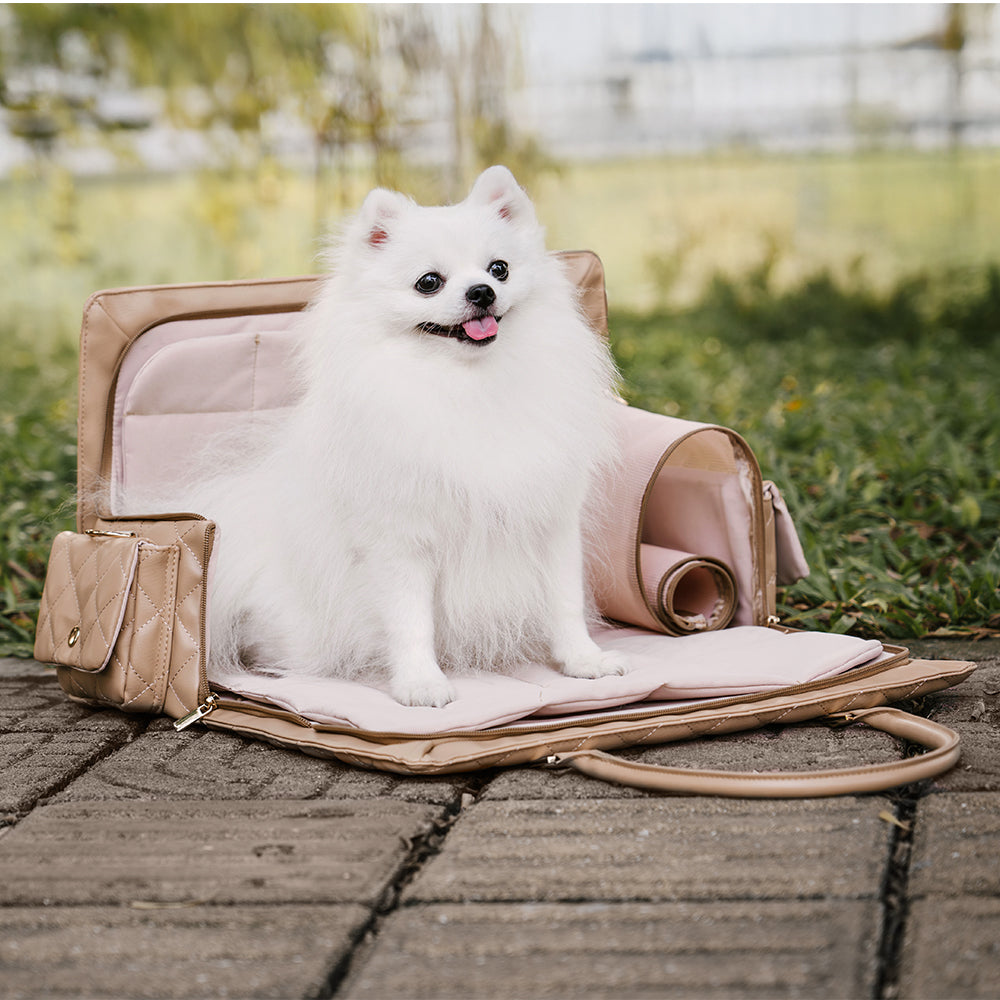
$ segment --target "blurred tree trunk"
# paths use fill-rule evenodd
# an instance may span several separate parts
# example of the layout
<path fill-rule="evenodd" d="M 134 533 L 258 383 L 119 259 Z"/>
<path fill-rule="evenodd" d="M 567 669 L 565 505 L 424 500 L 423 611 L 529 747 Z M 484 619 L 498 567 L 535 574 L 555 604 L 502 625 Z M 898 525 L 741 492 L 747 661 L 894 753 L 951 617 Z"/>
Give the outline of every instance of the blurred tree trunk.
<path fill-rule="evenodd" d="M 962 147 L 965 123 L 964 118 L 963 96 L 964 82 L 964 52 L 967 41 L 966 4 L 952 3 L 947 6 L 941 44 L 948 58 L 950 70 L 949 90 L 947 103 L 949 146 L 953 151 Z"/>

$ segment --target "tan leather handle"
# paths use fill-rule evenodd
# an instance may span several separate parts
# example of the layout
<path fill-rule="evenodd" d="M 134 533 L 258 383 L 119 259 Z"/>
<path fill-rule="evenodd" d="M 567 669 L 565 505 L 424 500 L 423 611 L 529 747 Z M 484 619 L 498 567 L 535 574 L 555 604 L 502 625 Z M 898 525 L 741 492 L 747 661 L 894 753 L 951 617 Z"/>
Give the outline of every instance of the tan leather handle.
<path fill-rule="evenodd" d="M 653 791 L 749 798 L 800 798 L 876 792 L 939 775 L 953 767 L 959 758 L 960 735 L 947 727 L 893 708 L 875 708 L 831 715 L 827 718 L 863 722 L 871 727 L 928 748 L 928 753 L 899 761 L 810 772 L 732 772 L 677 768 L 622 760 L 602 751 L 588 750 L 559 754 L 548 761 L 555 766 L 568 766 L 594 778 Z"/>

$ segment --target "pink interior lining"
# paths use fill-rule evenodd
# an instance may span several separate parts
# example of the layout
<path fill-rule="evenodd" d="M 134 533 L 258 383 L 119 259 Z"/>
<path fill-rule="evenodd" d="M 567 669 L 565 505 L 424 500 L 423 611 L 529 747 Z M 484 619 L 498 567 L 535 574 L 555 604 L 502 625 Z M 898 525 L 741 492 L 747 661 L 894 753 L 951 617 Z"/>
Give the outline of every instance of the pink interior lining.
<path fill-rule="evenodd" d="M 751 529 L 752 510 L 746 500 L 740 471 L 734 463 L 729 469 L 677 467 L 672 462 L 659 475 L 648 499 L 642 542 L 670 549 L 681 549 L 703 558 L 715 559 L 727 567 L 737 583 L 737 604 L 732 624 L 745 625 L 754 624 L 752 595 L 755 584 Z M 728 448 L 728 440 L 719 432 L 705 431 L 679 446 L 688 456 L 701 437 L 709 435 L 722 439 Z"/>
<path fill-rule="evenodd" d="M 265 412 L 287 406 L 291 392 L 288 371 L 288 357 L 293 337 L 291 330 L 300 313 L 292 312 L 250 316 L 216 317 L 165 322 L 147 331 L 134 342 L 123 360 L 116 384 L 112 433 L 111 492 L 112 509 L 117 510 L 125 488 L 155 495 L 161 488 L 186 471 L 199 441 L 216 432 L 231 430 Z"/>

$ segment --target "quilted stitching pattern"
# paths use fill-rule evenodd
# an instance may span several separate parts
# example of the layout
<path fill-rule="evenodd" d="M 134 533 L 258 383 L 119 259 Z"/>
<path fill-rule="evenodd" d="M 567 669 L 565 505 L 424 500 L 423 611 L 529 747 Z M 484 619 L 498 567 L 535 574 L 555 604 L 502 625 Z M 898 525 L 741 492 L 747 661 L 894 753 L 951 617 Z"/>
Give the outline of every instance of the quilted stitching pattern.
<path fill-rule="evenodd" d="M 98 527 L 119 531 L 135 531 L 141 538 L 135 583 L 129 595 L 119 636 L 107 667 L 99 674 L 87 675 L 75 670 L 59 669 L 59 680 L 67 694 L 85 700 L 114 705 L 128 711 L 159 712 L 178 717 L 192 710 L 208 690 L 205 678 L 205 577 L 214 529 L 212 522 L 191 517 L 166 520 L 119 520 L 98 522 Z"/>
<path fill-rule="evenodd" d="M 167 682 L 172 629 L 176 606 L 179 546 L 156 546 L 144 543 L 140 549 L 140 560 L 135 584 L 128 605 L 121 638 L 113 654 L 110 674 L 120 681 L 120 693 L 114 699 L 126 710 L 155 712 L 161 709 Z"/>
<path fill-rule="evenodd" d="M 110 538 L 63 532 L 54 539 L 40 607 L 34 654 L 40 661 L 59 664 L 87 671 L 102 671 L 107 664 L 120 633 L 126 602 L 136 569 L 139 543 L 138 538 Z"/>
<path fill-rule="evenodd" d="M 82 674 L 75 670 L 62 670 L 60 679 L 65 690 L 79 697 L 117 706 L 129 711 L 158 712 L 162 706 L 167 674 L 176 597 L 177 566 L 179 557 L 178 545 L 158 546 L 136 539 L 138 559 L 125 604 L 123 617 L 104 670 Z"/>

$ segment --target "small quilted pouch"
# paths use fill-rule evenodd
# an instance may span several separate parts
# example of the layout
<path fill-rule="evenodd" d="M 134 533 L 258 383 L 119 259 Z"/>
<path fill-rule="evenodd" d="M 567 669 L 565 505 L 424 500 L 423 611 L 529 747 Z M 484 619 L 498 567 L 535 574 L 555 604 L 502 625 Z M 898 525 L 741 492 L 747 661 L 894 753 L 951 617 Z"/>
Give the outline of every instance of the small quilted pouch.
<path fill-rule="evenodd" d="M 79 697 L 137 711 L 158 711 L 162 708 L 167 681 L 177 596 L 178 544 L 158 545 L 131 532 L 93 531 L 82 533 L 65 531 L 54 540 L 40 607 L 34 654 L 38 660 L 59 665 L 62 684 Z"/>

